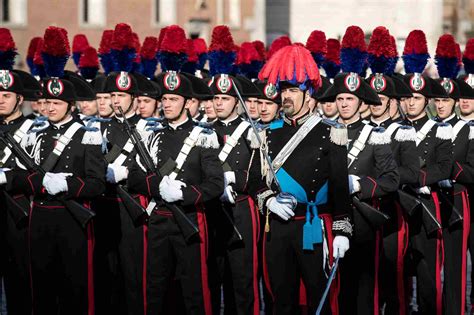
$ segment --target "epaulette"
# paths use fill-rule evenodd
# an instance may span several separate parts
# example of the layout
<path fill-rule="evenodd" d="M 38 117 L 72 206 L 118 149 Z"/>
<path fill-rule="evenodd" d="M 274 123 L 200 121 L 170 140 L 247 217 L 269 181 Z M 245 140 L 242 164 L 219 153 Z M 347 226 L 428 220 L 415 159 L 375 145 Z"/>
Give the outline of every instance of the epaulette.
<path fill-rule="evenodd" d="M 199 135 L 197 140 L 196 145 L 197 146 L 204 148 L 208 148 L 217 149 L 219 148 L 219 143 L 218 138 L 216 132 L 212 129 L 207 129 L 200 127 L 198 127 L 202 129 L 202 130 Z"/>
<path fill-rule="evenodd" d="M 260 143 L 258 140 L 257 136 L 254 131 L 252 127 L 250 127 L 247 134 L 247 139 L 250 143 L 250 147 L 253 149 L 259 149 L 260 147 Z"/>
<path fill-rule="evenodd" d="M 50 125 L 49 120 L 48 122 L 47 117 L 42 116 L 38 116 L 34 121 L 32 127 L 27 133 L 26 140 L 21 142 L 23 146 L 24 144 L 24 147 L 33 146 L 36 142 L 37 134 L 47 129 Z"/>
<path fill-rule="evenodd" d="M 330 132 L 330 141 L 337 145 L 339 145 L 346 146 L 348 142 L 348 135 L 347 128 L 342 124 L 334 120 L 328 119 L 322 119 L 322 122 L 327 125 L 331 127 Z"/>
<path fill-rule="evenodd" d="M 374 127 L 372 130 L 370 137 L 368 141 L 368 144 L 373 145 L 381 145 L 390 144 L 391 140 L 387 135 L 385 132 L 385 128 L 381 127 Z"/>
<path fill-rule="evenodd" d="M 411 126 L 405 125 L 401 125 L 397 130 L 394 139 L 399 142 L 410 141 L 416 141 L 416 130 Z"/>
<path fill-rule="evenodd" d="M 442 140 L 451 140 L 453 131 L 452 132 L 452 127 L 449 123 L 439 122 L 435 125 L 437 126 L 436 137 Z"/>
<path fill-rule="evenodd" d="M 81 142 L 82 144 L 91 145 L 102 145 L 103 140 L 102 135 L 99 128 L 88 126 L 82 126 L 81 128 L 86 131 L 85 132 Z"/>
<path fill-rule="evenodd" d="M 474 139 L 474 121 L 469 121 L 468 123 L 469 129 L 470 127 L 469 140 L 470 140 Z"/>

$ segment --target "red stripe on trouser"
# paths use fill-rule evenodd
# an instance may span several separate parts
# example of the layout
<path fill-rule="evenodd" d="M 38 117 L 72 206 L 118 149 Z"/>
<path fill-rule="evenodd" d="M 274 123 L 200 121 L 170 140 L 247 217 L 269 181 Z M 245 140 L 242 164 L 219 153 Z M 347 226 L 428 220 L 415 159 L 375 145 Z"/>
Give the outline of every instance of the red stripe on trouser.
<path fill-rule="evenodd" d="M 265 285 L 271 297 L 273 302 L 275 301 L 274 296 L 272 292 L 270 283 L 268 271 L 268 267 L 266 261 L 266 248 L 267 236 L 267 232 L 264 232 L 263 240 L 262 245 L 262 263 L 263 277 Z"/>
<path fill-rule="evenodd" d="M 467 192 L 463 190 L 462 194 L 463 208 L 463 231 L 462 254 L 462 268 L 461 273 L 462 277 L 461 286 L 461 315 L 464 314 L 466 298 L 466 277 L 467 261 L 468 239 L 470 231 L 470 207 Z"/>
<path fill-rule="evenodd" d="M 205 314 L 212 314 L 212 310 L 210 292 L 208 282 L 207 257 L 207 232 L 206 227 L 207 225 L 205 216 L 201 209 L 198 209 L 197 214 L 197 219 L 199 228 L 199 232 L 201 241 L 200 244 L 201 260 L 200 265 L 201 263 L 201 276 L 203 296 L 203 300 L 204 304 Z"/>
<path fill-rule="evenodd" d="M 258 283 L 258 256 L 257 241 L 258 225 L 259 227 L 258 219 L 256 219 L 257 214 L 257 210 L 252 199 L 253 198 L 248 197 L 249 208 L 250 214 L 252 221 L 252 239 L 253 261 L 253 277 L 252 277 L 254 296 L 254 304 L 253 306 L 254 310 L 254 314 L 256 315 L 260 314 L 259 298 Z"/>
<path fill-rule="evenodd" d="M 87 281 L 88 291 L 88 315 L 95 315 L 94 288 L 94 275 L 93 271 L 94 267 L 93 260 L 94 247 L 95 243 L 93 226 L 92 222 L 87 225 L 87 273 L 88 277 Z"/>
<path fill-rule="evenodd" d="M 304 306 L 308 305 L 307 304 L 307 295 L 305 286 L 302 278 L 300 278 L 299 295 L 299 305 Z"/>
<path fill-rule="evenodd" d="M 442 231 L 441 229 L 437 231 L 436 250 L 436 267 L 435 271 L 436 275 L 436 315 L 442 315 L 442 289 L 441 276 L 441 272 L 444 262 L 444 252 L 442 235 Z M 436 192 L 433 192 L 432 195 L 436 211 L 436 217 L 440 223 L 441 221 L 441 217 L 440 213 L 439 200 Z"/>
<path fill-rule="evenodd" d="M 147 275 L 147 237 L 148 227 L 144 222 L 143 227 L 143 261 L 142 268 L 143 266 L 142 275 L 142 288 L 143 296 L 144 314 L 148 313 L 147 312 L 147 293 L 146 289 L 147 283 L 146 279 Z M 148 205 L 148 201 L 146 197 L 142 195 L 139 195 L 140 205 L 146 209 Z"/>
<path fill-rule="evenodd" d="M 380 258 L 381 236 L 381 230 L 377 230 L 379 231 L 376 231 L 375 240 L 375 247 L 374 264 L 375 268 L 374 273 L 375 271 L 374 278 L 374 295 L 373 299 L 374 307 L 374 313 L 372 314 L 376 315 L 379 314 L 379 289 L 378 285 L 379 269 Z"/>
<path fill-rule="evenodd" d="M 397 288 L 399 308 L 398 315 L 406 315 L 405 300 L 405 296 L 404 273 L 404 257 L 407 246 L 407 225 L 403 215 L 402 209 L 398 203 L 396 203 L 397 221 L 397 259 L 396 263 L 397 273 Z"/>

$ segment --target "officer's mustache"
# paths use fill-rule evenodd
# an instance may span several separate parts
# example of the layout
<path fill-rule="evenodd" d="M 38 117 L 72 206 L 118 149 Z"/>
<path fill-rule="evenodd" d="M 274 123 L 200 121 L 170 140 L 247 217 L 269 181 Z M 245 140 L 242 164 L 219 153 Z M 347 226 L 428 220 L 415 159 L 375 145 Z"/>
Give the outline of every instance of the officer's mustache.
<path fill-rule="evenodd" d="M 283 105 L 294 105 L 294 103 L 292 99 L 285 98 L 283 101 Z"/>

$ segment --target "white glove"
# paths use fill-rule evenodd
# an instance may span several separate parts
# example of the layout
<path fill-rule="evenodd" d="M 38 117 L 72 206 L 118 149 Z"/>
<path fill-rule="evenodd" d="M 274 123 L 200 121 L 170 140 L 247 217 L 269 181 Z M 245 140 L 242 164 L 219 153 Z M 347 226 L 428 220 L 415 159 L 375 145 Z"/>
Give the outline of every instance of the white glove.
<path fill-rule="evenodd" d="M 427 195 L 431 194 L 430 188 L 428 186 L 425 186 L 415 189 L 415 192 L 418 194 L 429 194 Z"/>
<path fill-rule="evenodd" d="M 349 248 L 349 240 L 346 236 L 338 235 L 334 238 L 333 243 L 333 257 L 337 259 L 338 255 L 342 259 Z"/>
<path fill-rule="evenodd" d="M 360 178 L 359 176 L 354 175 L 350 175 L 348 176 L 349 188 L 349 192 L 351 195 L 355 193 L 360 192 L 361 188 L 361 186 L 359 182 Z"/>
<path fill-rule="evenodd" d="M 107 168 L 106 178 L 107 182 L 114 184 L 118 183 L 128 177 L 128 171 L 127 167 L 119 165 L 109 164 Z"/>
<path fill-rule="evenodd" d="M 225 186 L 229 186 L 229 185 L 237 183 L 236 182 L 235 173 L 232 171 L 227 171 L 229 172 L 224 172 L 224 180 Z"/>
<path fill-rule="evenodd" d="M 170 203 L 178 201 L 183 199 L 183 196 L 182 187 L 186 187 L 185 183 L 181 181 L 172 179 L 168 176 L 164 176 L 159 186 L 160 194 L 163 200 Z"/>
<path fill-rule="evenodd" d="M 0 168 L 0 185 L 3 185 L 7 183 L 7 180 L 5 172 L 11 170 L 8 168 Z"/>
<path fill-rule="evenodd" d="M 234 197 L 236 194 L 233 190 L 231 186 L 226 186 L 223 193 L 220 198 L 221 201 L 233 204 L 235 204 L 235 199 Z"/>
<path fill-rule="evenodd" d="M 67 192 L 68 188 L 66 178 L 73 175 L 72 173 L 53 173 L 47 172 L 43 178 L 42 184 L 43 186 L 50 195 L 56 195 L 62 192 Z"/>
<path fill-rule="evenodd" d="M 269 210 L 280 217 L 282 219 L 286 221 L 295 215 L 292 208 L 291 209 L 290 203 L 281 203 L 277 201 L 276 197 L 272 197 L 267 201 L 266 205 Z"/>
<path fill-rule="evenodd" d="M 446 179 L 438 182 L 438 186 L 442 188 L 451 188 L 453 187 L 452 182 L 450 179 Z"/>

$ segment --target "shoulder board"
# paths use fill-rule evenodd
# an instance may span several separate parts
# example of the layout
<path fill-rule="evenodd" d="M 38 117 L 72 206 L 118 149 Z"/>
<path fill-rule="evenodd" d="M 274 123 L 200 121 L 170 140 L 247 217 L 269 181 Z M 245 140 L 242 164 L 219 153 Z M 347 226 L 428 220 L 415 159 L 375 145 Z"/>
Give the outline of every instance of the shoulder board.
<path fill-rule="evenodd" d="M 279 120 L 275 120 L 270 123 L 269 128 L 271 130 L 273 130 L 278 129 L 283 127 L 284 123 L 283 119 L 277 119 Z"/>
<path fill-rule="evenodd" d="M 442 140 L 450 140 L 452 139 L 453 129 L 451 125 L 448 123 L 440 122 L 435 125 L 437 126 L 436 137 Z"/>
<path fill-rule="evenodd" d="M 212 123 L 198 121 L 194 121 L 194 125 L 200 127 L 204 129 L 213 129 L 213 127 Z"/>
<path fill-rule="evenodd" d="M 372 130 L 371 134 L 368 141 L 368 144 L 375 145 L 379 145 L 390 144 L 391 140 L 387 135 L 385 132 L 385 128 L 381 127 L 374 127 Z"/>
<path fill-rule="evenodd" d="M 399 142 L 410 141 L 416 141 L 416 129 L 411 126 L 405 125 L 401 125 L 397 130 L 394 139 Z"/>
<path fill-rule="evenodd" d="M 250 143 L 250 147 L 253 149 L 258 149 L 260 148 L 260 144 L 258 140 L 257 136 L 254 131 L 252 127 L 249 127 L 247 135 L 247 139 Z"/>
<path fill-rule="evenodd" d="M 83 144 L 90 145 L 102 145 L 103 140 L 102 135 L 99 128 L 93 127 L 81 126 L 83 127 L 81 128 L 85 130 L 81 143 Z"/>
<path fill-rule="evenodd" d="M 217 135 L 215 131 L 211 129 L 205 129 L 197 126 L 193 128 L 200 128 L 201 130 L 199 134 L 198 139 L 195 145 L 203 148 L 207 148 L 218 149 L 219 147 L 219 143 Z"/>
<path fill-rule="evenodd" d="M 22 141 L 25 147 L 32 146 L 36 143 L 36 141 L 37 135 L 41 133 L 47 129 L 50 125 L 49 121 L 42 119 L 37 119 L 39 118 L 35 119 L 31 129 L 28 132 L 25 141 Z"/>
<path fill-rule="evenodd" d="M 339 128 L 345 128 L 345 126 L 344 125 L 340 123 L 335 120 L 327 119 L 328 118 L 324 118 L 320 121 L 323 123 L 332 127 Z"/>

